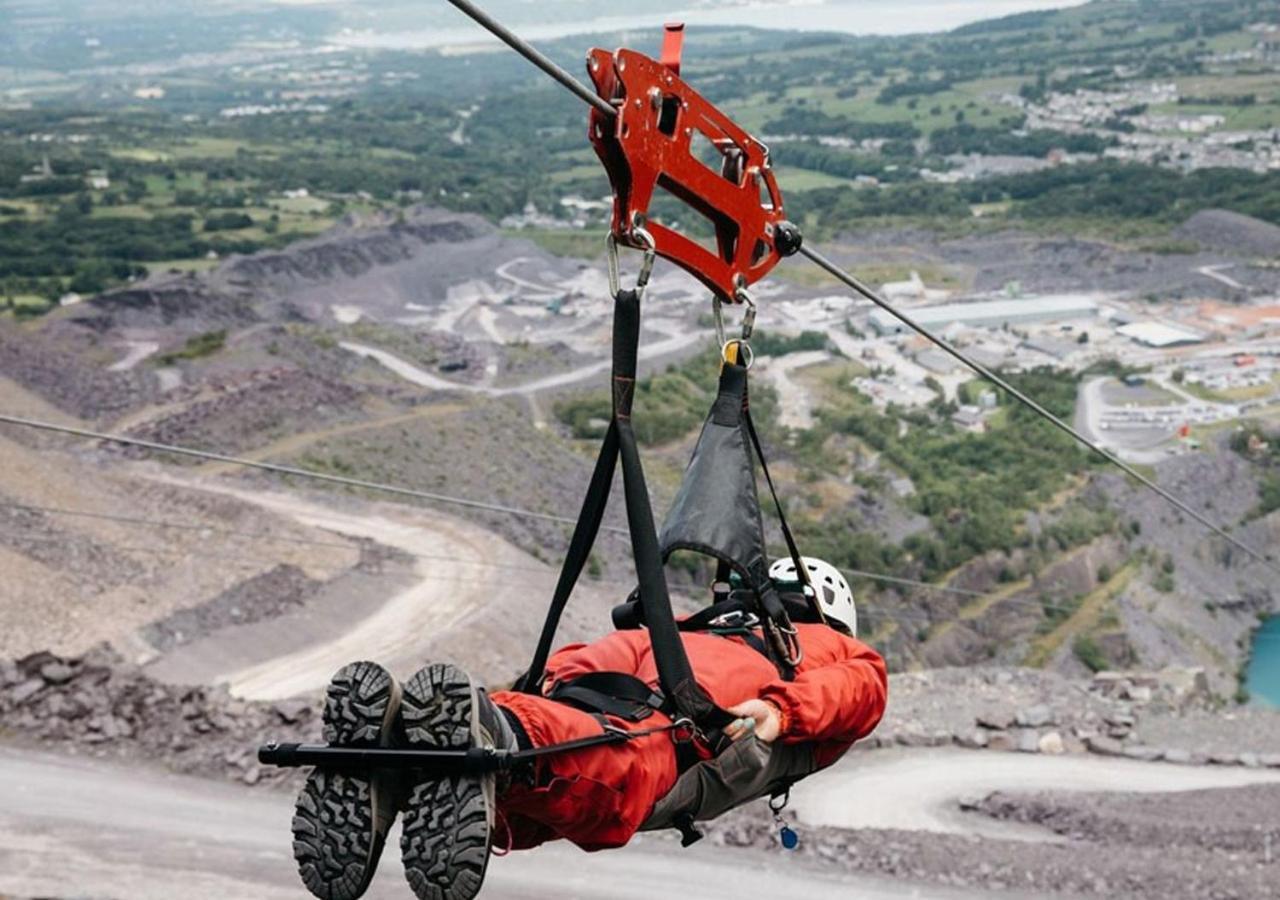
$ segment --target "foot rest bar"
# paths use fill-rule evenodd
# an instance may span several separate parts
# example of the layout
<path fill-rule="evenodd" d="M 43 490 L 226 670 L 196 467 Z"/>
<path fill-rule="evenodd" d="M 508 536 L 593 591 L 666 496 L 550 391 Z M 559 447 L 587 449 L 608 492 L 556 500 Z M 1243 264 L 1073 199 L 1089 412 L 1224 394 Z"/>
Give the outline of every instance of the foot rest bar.
<path fill-rule="evenodd" d="M 439 750 L 403 749 L 269 742 L 258 749 L 257 758 L 260 763 L 281 768 L 320 767 L 339 769 L 421 769 L 444 775 L 475 774 L 509 770 L 519 764 L 531 762 L 541 757 L 622 742 L 635 738 L 672 730 L 675 726 L 668 725 L 636 732 L 610 728 L 602 733 L 557 744 L 517 751 L 482 748 Z"/>
<path fill-rule="evenodd" d="M 282 768 L 311 766 L 341 769 L 424 769 L 443 774 L 473 774 L 505 770 L 516 762 L 515 755 L 507 751 L 479 748 L 451 750 L 414 750 L 270 742 L 260 747 L 257 756 L 259 763 Z"/>

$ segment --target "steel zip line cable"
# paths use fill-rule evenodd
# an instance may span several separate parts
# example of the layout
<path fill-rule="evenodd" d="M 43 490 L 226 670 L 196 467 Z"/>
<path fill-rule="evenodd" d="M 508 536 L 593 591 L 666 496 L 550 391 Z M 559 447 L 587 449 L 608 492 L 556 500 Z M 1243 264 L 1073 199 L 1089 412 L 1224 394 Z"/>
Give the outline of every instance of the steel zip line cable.
<path fill-rule="evenodd" d="M 1280 575 L 1280 569 L 1270 557 L 1243 543 L 1184 502 L 1070 426 L 999 376 L 900 312 L 875 292 L 820 253 L 802 244 L 798 252 L 852 289 L 877 305 L 966 366 L 1004 390 L 1055 426 L 1156 493 L 1177 508 L 1255 560 Z M 448 0 L 452 4 L 574 94 L 597 109 L 610 115 L 617 115 L 616 109 L 527 42 L 499 23 L 469 0 Z"/>
<path fill-rule="evenodd" d="M 205 533 L 298 545 L 360 551 L 362 538 L 352 537 L 348 543 L 279 535 L 258 531 L 248 531 L 205 524 L 173 521 L 15 502 L 0 502 L 0 510 L 22 510 L 50 515 L 86 518 L 127 525 Z M 859 578 L 977 598 L 990 596 L 987 592 L 851 569 L 845 570 L 851 578 Z M 498 563 L 485 560 L 461 560 L 445 554 L 428 554 L 398 550 L 411 558 L 426 561 L 446 561 L 456 565 L 499 570 L 545 574 L 547 568 Z M 1076 611 L 1076 607 L 1045 603 L 1039 600 L 1021 599 L 1010 597 L 998 602 L 1044 610 Z M 589 579 L 591 585 L 633 587 L 633 582 L 611 579 Z M 122 548 L 129 550 L 172 553 L 177 556 L 189 552 L 184 550 L 140 548 Z M 377 563 L 379 569 L 413 570 L 390 560 Z M 910 619 L 933 622 L 930 618 L 895 611 L 894 616 L 905 616 Z M 23 540 L 48 542 L 48 538 L 31 538 L 24 535 L 8 535 Z M 272 561 L 262 558 L 228 556 L 257 562 Z"/>
<path fill-rule="evenodd" d="M 19 503 L 0 502 L 0 510 L 18 510 L 39 513 L 44 515 L 77 517 L 133 526 L 209 534 L 302 546 L 327 548 L 363 554 L 367 548 L 365 544 L 369 539 L 353 535 L 348 537 L 348 542 L 310 539 L 276 534 L 260 531 L 251 531 L 187 522 L 176 522 L 149 518 Z M 431 554 L 406 551 L 400 548 L 394 548 L 397 554 L 404 554 L 416 560 L 446 562 L 455 565 L 519 571 L 541 574 L 546 571 L 545 566 L 524 566 L 477 560 L 460 560 L 455 556 L 447 554 Z M 630 585 L 624 582 L 609 582 L 599 579 L 590 579 L 591 584 Z M 388 562 L 378 561 L 378 567 L 386 567 Z M 321 526 L 322 530 L 337 530 Z"/>
<path fill-rule="evenodd" d="M 189 531 L 218 533 L 224 535 L 308 546 L 314 546 L 353 551 L 360 551 L 359 538 L 353 538 L 350 544 L 276 535 L 265 532 L 251 532 L 214 526 L 158 520 L 137 516 L 129 516 L 13 502 L 0 503 L 0 509 L 17 509 L 47 514 L 95 519 L 123 524 Z M 972 597 L 985 597 L 985 592 L 848 568 L 848 576 L 896 585 Z M 430 561 L 448 561 L 468 566 L 540 573 L 541 568 L 476 561 L 459 562 L 452 556 L 408 552 L 409 557 Z M 615 580 L 590 579 L 591 584 L 623 586 L 631 587 L 631 583 Z"/>
<path fill-rule="evenodd" d="M 608 115 L 616 115 L 617 111 L 612 105 L 576 78 L 469 0 L 449 0 L 450 3 L 502 41 L 512 49 L 588 104 Z"/>
<path fill-rule="evenodd" d="M 875 291 L 816 250 L 802 245 L 798 251 L 826 272 L 894 317 L 934 345 L 1006 392 L 1056 427 L 1160 496 L 1172 505 L 1256 560 L 1280 574 L 1280 568 L 1272 562 L 1271 558 L 1242 542 L 1175 495 L 1160 486 L 1136 469 L 1078 431 L 994 372 L 916 322 L 911 317 L 897 309 Z"/>
<path fill-rule="evenodd" d="M 319 481 L 327 482 L 487 511 L 571 525 L 576 524 L 573 519 L 496 504 L 326 474 L 309 470 L 235 457 L 196 449 L 164 444 L 7 415 L 0 413 L 0 422 L 34 429 L 61 433 L 213 461 L 221 462 Z M 851 576 L 893 584 L 969 596 L 984 596 L 981 592 L 857 570 L 846 570 Z M 46 509 L 22 504 L 0 504 L 0 507 L 17 507 L 63 514 L 113 519 L 124 522 L 130 521 L 129 517 L 94 514 L 78 511 Z M 602 525 L 600 530 L 619 535 L 628 535 L 625 528 Z M 151 522 L 166 527 L 181 527 L 173 523 Z M 293 538 L 295 543 L 314 543 Z"/>
<path fill-rule="evenodd" d="M 246 459 L 218 453 L 100 432 L 4 414 L 0 414 L 0 422 L 25 427 L 115 443 L 211 461 L 222 462 L 275 473 L 441 503 L 575 526 L 576 519 L 501 505 L 318 472 L 289 466 Z M 612 526 L 601 526 L 601 530 L 624 535 L 628 533 L 625 529 Z"/>

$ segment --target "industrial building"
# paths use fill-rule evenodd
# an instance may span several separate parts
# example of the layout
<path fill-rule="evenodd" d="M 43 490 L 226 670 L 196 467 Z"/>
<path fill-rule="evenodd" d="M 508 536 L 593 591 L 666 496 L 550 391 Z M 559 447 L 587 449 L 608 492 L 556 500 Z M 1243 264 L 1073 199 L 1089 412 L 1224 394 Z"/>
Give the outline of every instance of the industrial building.
<path fill-rule="evenodd" d="M 955 324 L 976 327 L 999 327 L 1010 325 L 1067 320 L 1095 316 L 1099 311 L 1098 303 L 1093 297 L 1082 295 L 1050 295 L 1016 300 L 1004 300 L 949 304 L 913 309 L 908 312 L 912 318 L 921 325 L 932 330 L 944 329 Z M 908 329 L 895 318 L 883 310 L 875 310 L 869 316 L 870 325 L 881 335 L 905 333 Z"/>
<path fill-rule="evenodd" d="M 1165 348 L 1189 345 L 1204 342 L 1204 336 L 1196 332 L 1155 321 L 1129 323 L 1117 329 L 1117 333 L 1143 345 L 1155 348 Z"/>

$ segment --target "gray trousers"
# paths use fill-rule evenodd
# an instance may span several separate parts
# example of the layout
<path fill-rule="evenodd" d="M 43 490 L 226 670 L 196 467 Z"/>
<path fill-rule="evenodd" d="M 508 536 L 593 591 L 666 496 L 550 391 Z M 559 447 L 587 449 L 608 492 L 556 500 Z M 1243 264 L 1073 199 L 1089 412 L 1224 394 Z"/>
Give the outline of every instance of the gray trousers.
<path fill-rule="evenodd" d="M 816 767 L 813 746 L 807 743 L 785 744 L 778 741 L 768 745 L 751 734 L 733 743 L 717 757 L 692 766 L 681 775 L 670 792 L 658 801 L 648 819 L 641 826 L 642 832 L 673 827 L 677 817 L 687 813 L 696 821 L 712 820 L 735 807 L 770 794 L 792 781 L 812 773 Z"/>

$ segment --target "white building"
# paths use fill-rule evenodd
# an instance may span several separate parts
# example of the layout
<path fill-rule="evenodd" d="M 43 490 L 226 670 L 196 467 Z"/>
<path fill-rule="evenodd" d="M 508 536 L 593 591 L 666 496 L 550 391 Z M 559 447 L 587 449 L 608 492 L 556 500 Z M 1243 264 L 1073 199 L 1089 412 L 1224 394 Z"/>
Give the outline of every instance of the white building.
<path fill-rule="evenodd" d="M 1118 328 L 1117 333 L 1143 345 L 1155 348 L 1166 348 L 1201 343 L 1206 339 L 1203 335 L 1188 329 L 1177 327 L 1154 321 L 1129 323 Z"/>
<path fill-rule="evenodd" d="M 943 329 L 956 324 L 978 327 L 998 328 L 1006 325 L 1065 320 L 1097 316 L 1099 309 L 1098 302 L 1093 296 L 1079 295 L 1050 295 L 1033 298 L 949 304 L 918 308 L 910 310 L 910 317 L 920 325 L 931 330 Z M 870 313 L 869 322 L 880 335 L 905 333 L 910 330 L 885 310 L 876 310 Z"/>

